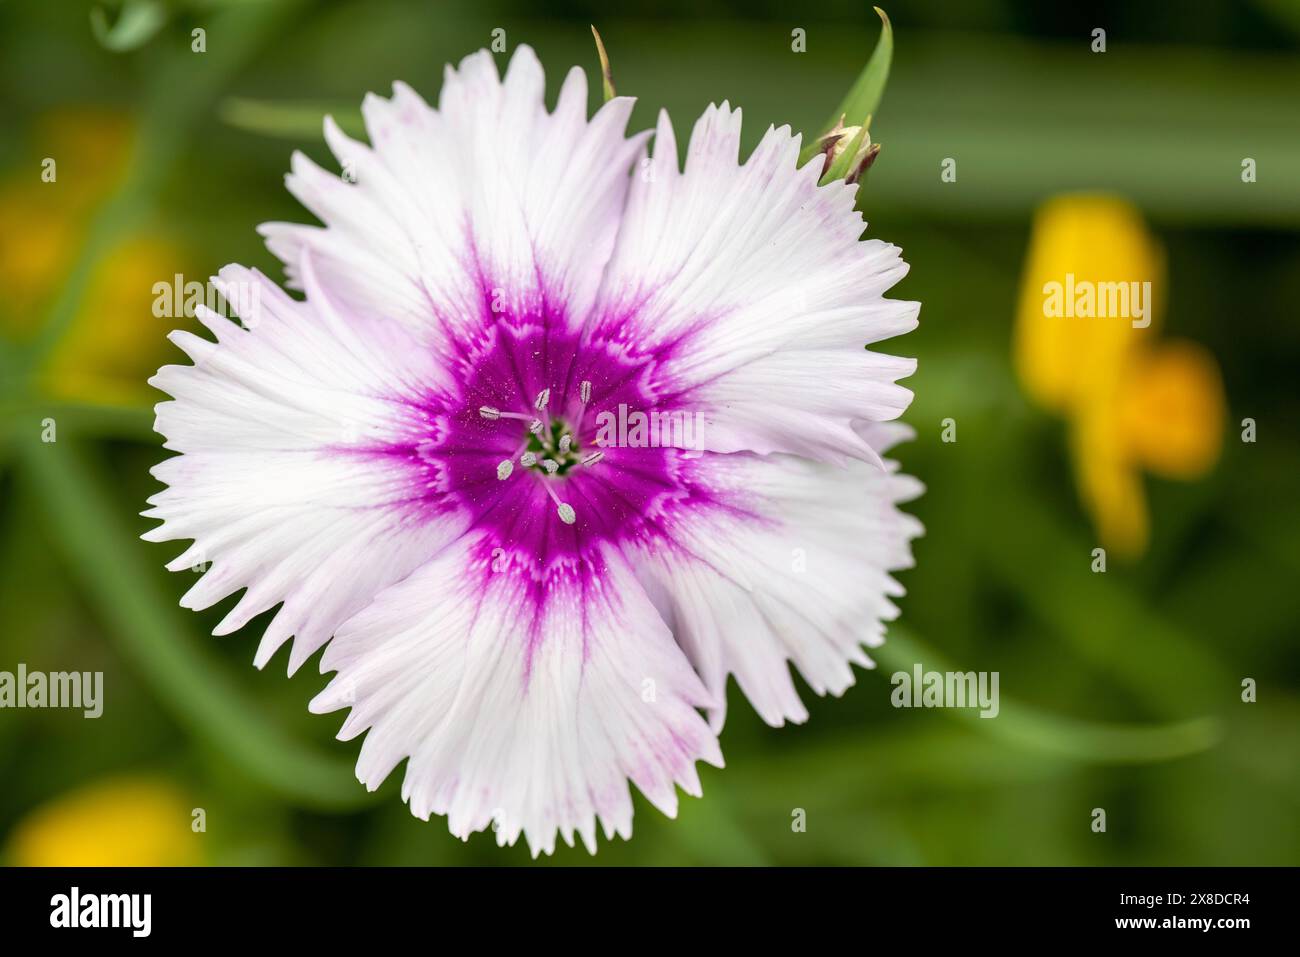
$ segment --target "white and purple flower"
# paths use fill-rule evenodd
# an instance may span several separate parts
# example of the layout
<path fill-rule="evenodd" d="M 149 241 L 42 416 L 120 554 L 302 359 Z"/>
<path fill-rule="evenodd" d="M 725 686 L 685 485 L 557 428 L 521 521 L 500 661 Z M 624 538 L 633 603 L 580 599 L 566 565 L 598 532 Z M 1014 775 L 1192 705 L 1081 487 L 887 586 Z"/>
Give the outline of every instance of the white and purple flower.
<path fill-rule="evenodd" d="M 741 111 L 712 105 L 696 123 L 682 171 L 671 122 L 661 113 L 648 158 L 648 133 L 624 135 L 633 100 L 617 96 L 588 120 L 586 77 L 575 66 L 548 113 L 540 62 L 520 46 L 503 80 L 486 50 L 448 70 L 436 111 L 401 83 L 390 101 L 368 95 L 362 107 L 371 146 L 352 141 L 327 119 L 325 139 L 349 175 L 339 179 L 297 153 L 287 186 L 325 227 L 271 223 L 260 229 L 304 298 L 294 300 L 261 274 L 231 265 L 215 280 L 231 302 L 245 302 L 241 325 L 201 309 L 215 340 L 171 334 L 195 364 L 163 367 L 151 382 L 175 398 L 157 405 L 157 428 L 176 455 L 153 470 L 168 487 L 151 498 L 149 541 L 194 540 L 170 568 L 212 563 L 181 603 L 199 610 L 246 589 L 215 631 L 225 635 L 281 602 L 254 658 L 260 668 L 292 637 L 290 672 L 328 643 L 320 669 L 337 673 L 311 706 L 318 713 L 351 707 L 339 738 L 366 734 L 356 772 L 371 790 L 407 758 L 402 795 L 419 818 L 442 813 L 459 837 L 493 825 L 503 845 L 524 834 L 534 854 L 577 836 L 594 852 L 598 821 L 608 836 L 631 834 L 630 780 L 666 815 L 676 814 L 676 787 L 698 796 L 697 760 L 718 765 L 728 675 L 770 725 L 806 719 L 788 665 L 817 693 L 841 694 L 897 612 L 892 571 L 908 567 L 919 524 L 895 506 L 921 490 L 879 455 L 908 431 L 894 422 L 912 396 L 896 383 L 915 363 L 863 348 L 914 328 L 919 305 L 882 297 L 907 271 L 896 247 L 861 237 L 855 185 L 819 184 L 820 159 L 798 168 L 799 137 L 770 128 L 746 163 L 738 163 Z M 620 408 L 691 415 L 698 426 L 690 444 L 597 444 L 596 419 Z"/>

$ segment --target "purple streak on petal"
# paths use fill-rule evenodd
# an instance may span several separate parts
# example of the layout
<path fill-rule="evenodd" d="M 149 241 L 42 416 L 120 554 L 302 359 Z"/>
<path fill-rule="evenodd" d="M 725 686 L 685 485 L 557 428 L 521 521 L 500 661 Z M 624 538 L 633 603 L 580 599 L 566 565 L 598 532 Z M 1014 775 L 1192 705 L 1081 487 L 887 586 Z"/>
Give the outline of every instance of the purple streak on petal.
<path fill-rule="evenodd" d="M 395 408 L 387 439 L 364 446 L 337 446 L 331 453 L 363 456 L 389 469 L 404 491 L 397 498 L 401 522 L 429 522 L 455 512 L 469 520 L 469 534 L 479 535 L 475 565 L 482 568 L 482 594 L 496 574 L 513 574 L 521 579 L 518 625 L 524 631 L 527 675 L 544 626 L 549 596 L 560 586 L 584 595 L 601 586 L 608 549 L 634 544 L 660 551 L 677 551 L 672 530 L 685 512 L 715 508 L 749 521 L 759 520 L 736 490 L 716 487 L 701 459 L 679 449 L 600 447 L 605 457 L 594 467 L 574 466 L 563 476 L 548 478 L 518 465 L 507 480 L 497 479 L 497 464 L 516 453 L 526 436 L 525 423 L 515 419 L 485 419 L 477 412 L 482 405 L 531 416 L 537 393 L 550 388 L 549 413 L 573 426 L 580 406 L 580 382 L 590 380 L 593 391 L 575 445 L 580 452 L 594 450 L 600 414 L 619 409 L 693 411 L 687 391 L 674 385 L 671 366 L 689 356 L 690 341 L 707 319 L 647 350 L 638 349 L 636 316 L 608 314 L 593 326 L 603 332 L 597 340 L 574 329 L 556 297 L 533 292 L 503 298 L 494 312 L 495 288 L 479 268 L 482 324 L 473 329 L 474 342 L 457 342 L 456 385 L 450 389 L 402 387 L 402 393 L 389 398 Z M 577 511 L 574 525 L 562 522 L 546 486 Z"/>

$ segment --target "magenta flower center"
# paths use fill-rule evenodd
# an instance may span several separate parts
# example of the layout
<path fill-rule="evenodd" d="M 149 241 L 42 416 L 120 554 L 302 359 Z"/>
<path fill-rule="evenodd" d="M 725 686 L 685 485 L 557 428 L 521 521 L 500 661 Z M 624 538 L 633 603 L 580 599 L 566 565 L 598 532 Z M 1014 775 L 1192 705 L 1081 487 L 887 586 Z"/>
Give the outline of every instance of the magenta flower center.
<path fill-rule="evenodd" d="M 686 479 L 688 468 L 680 448 L 658 445 L 659 434 L 633 433 L 629 442 L 627 419 L 657 420 L 660 407 L 646 385 L 656 360 L 630 358 L 616 346 L 582 343 L 576 335 L 529 326 L 521 330 L 500 322 L 487 332 L 481 353 L 464 363 L 457 395 L 432 391 L 404 401 L 403 439 L 366 450 L 400 465 L 411 490 L 412 521 L 459 507 L 467 511 L 473 529 L 486 532 L 491 546 L 544 572 L 553 562 L 594 555 L 594 546 L 657 534 L 654 518 L 667 502 L 705 499 Z"/>

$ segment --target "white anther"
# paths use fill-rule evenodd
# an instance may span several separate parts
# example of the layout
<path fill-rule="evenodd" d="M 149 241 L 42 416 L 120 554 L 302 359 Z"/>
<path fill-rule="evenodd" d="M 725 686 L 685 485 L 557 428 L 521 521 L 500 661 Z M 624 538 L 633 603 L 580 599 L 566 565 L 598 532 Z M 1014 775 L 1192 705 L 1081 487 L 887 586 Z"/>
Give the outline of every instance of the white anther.
<path fill-rule="evenodd" d="M 522 466 L 527 467 L 533 467 L 537 462 L 537 455 L 529 450 L 522 455 L 520 461 Z"/>
<path fill-rule="evenodd" d="M 551 500 L 555 503 L 560 519 L 566 524 L 573 524 L 576 519 L 576 514 L 572 506 L 564 502 L 560 501 L 554 487 L 559 483 L 550 482 L 539 478 Z"/>
<path fill-rule="evenodd" d="M 590 380 L 583 380 L 580 384 L 580 395 L 581 403 L 576 423 L 573 428 L 574 433 L 580 434 L 585 416 L 586 409 L 591 397 L 592 385 Z"/>
<path fill-rule="evenodd" d="M 559 440 L 558 448 L 561 453 L 567 453 L 570 449 L 572 442 L 572 436 L 566 433 Z"/>
<path fill-rule="evenodd" d="M 535 408 L 540 411 L 546 408 L 549 402 L 550 394 L 549 387 L 541 391 L 536 398 L 535 403 Z"/>
<path fill-rule="evenodd" d="M 554 474 L 558 471 L 559 467 L 558 463 L 551 459 L 549 458 L 541 460 L 541 464 L 548 474 Z"/>
<path fill-rule="evenodd" d="M 503 481 L 510 477 L 513 471 L 513 462 L 510 460 L 503 460 L 497 467 L 497 479 Z"/>
<path fill-rule="evenodd" d="M 501 411 L 491 406 L 480 406 L 479 413 L 484 419 L 495 420 L 501 418 Z"/>
<path fill-rule="evenodd" d="M 596 451 L 584 457 L 580 462 L 585 466 L 593 465 L 602 459 L 604 455 L 604 451 Z"/>
<path fill-rule="evenodd" d="M 542 431 L 543 425 L 542 421 L 539 419 L 533 419 L 530 424 L 528 430 L 534 434 L 538 434 Z"/>

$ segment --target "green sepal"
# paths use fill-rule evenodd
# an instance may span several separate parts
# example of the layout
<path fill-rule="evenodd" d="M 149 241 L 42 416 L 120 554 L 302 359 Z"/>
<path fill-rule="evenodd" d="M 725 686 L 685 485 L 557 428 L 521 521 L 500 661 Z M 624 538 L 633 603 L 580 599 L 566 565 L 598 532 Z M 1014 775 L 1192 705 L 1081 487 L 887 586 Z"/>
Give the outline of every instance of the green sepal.
<path fill-rule="evenodd" d="M 591 24 L 591 30 L 595 41 L 602 73 L 602 87 L 604 102 L 608 102 L 616 96 L 615 88 L 613 83 L 611 66 L 601 37 L 595 26 Z"/>
<path fill-rule="evenodd" d="M 882 22 L 882 33 L 870 58 L 855 82 L 822 129 L 829 132 L 843 116 L 850 125 L 859 124 L 866 128 L 868 117 L 874 115 L 882 98 L 892 62 L 893 44 L 892 26 L 886 13 L 878 7 L 874 7 Z M 816 142 L 819 137 L 812 137 L 801 152 L 800 165 L 810 160 L 817 151 Z"/>

